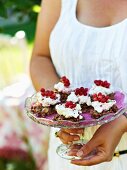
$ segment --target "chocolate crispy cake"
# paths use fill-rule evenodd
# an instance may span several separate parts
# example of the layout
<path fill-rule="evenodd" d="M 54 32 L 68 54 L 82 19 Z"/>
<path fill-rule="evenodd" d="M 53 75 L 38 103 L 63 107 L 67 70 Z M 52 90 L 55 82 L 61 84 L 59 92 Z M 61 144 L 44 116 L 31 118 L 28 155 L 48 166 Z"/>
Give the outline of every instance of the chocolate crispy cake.
<path fill-rule="evenodd" d="M 115 99 L 115 91 L 114 93 L 109 82 L 100 80 L 95 80 L 94 83 L 91 88 L 79 87 L 75 89 L 73 89 L 72 90 L 70 81 L 65 77 L 66 76 L 62 77 L 58 83 L 54 85 L 54 90 L 46 90 L 43 88 L 37 93 L 32 97 L 31 113 L 35 115 L 36 117 L 43 118 L 49 117 L 53 115 L 53 120 L 56 121 L 67 120 L 71 121 L 76 122 L 86 119 L 84 115 L 86 114 L 91 116 L 92 119 L 97 119 L 106 114 L 112 113 L 116 113 L 117 112 L 119 108 L 118 109 L 117 103 Z"/>

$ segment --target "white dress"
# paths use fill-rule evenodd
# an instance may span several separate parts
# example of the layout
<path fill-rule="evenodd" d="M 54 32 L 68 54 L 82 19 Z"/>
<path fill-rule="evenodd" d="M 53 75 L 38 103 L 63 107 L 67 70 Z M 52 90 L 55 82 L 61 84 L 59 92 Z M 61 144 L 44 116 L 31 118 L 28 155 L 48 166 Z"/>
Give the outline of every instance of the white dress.
<path fill-rule="evenodd" d="M 88 85 L 92 83 L 96 79 L 104 79 L 109 81 L 113 86 L 118 87 L 126 91 L 127 89 L 127 18 L 121 22 L 117 24 L 111 26 L 99 28 L 91 26 L 86 25 L 79 22 L 76 17 L 76 9 L 78 0 L 62 0 L 62 5 L 61 14 L 59 19 L 56 25 L 51 34 L 50 39 L 50 48 L 52 60 L 55 68 L 59 76 L 67 76 L 73 84 L 78 85 Z M 48 156 L 49 158 L 49 170 L 127 170 L 127 154 L 122 155 L 118 158 L 114 157 L 112 161 L 108 163 L 104 163 L 97 165 L 89 167 L 83 167 L 72 165 L 68 161 L 61 158 L 56 154 L 56 148 L 60 143 L 59 139 L 55 137 L 54 133 L 57 129 L 51 128 L 50 140 Z M 127 134 L 124 134 L 116 150 L 123 150 L 127 149 Z M 85 136 L 89 139 L 91 138 L 97 127 L 93 127 L 91 128 L 86 128 L 85 132 Z"/>

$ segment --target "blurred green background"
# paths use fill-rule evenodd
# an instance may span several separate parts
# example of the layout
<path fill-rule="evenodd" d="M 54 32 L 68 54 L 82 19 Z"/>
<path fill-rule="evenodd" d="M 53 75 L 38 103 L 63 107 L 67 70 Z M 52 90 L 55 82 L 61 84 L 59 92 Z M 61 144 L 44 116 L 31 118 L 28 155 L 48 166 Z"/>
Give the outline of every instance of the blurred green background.
<path fill-rule="evenodd" d="M 37 16 L 40 9 L 40 6 L 41 0 L 0 0 L 0 8 L 1 6 L 0 13 L 0 83 L 0 89 L 7 85 L 8 85 L 14 81 L 14 76 L 15 78 L 18 73 L 18 75 L 24 73 L 28 67 L 28 64 L 30 57 L 33 45 L 34 37 L 35 33 Z M 13 40 L 15 36 L 19 40 Z M 16 33 L 19 31 L 18 36 Z M 26 61 L 25 65 L 24 61 Z"/>
<path fill-rule="evenodd" d="M 31 95 L 35 92 L 32 86 L 29 76 L 29 63 L 34 41 L 34 37 L 35 33 L 37 16 L 40 10 L 40 6 L 41 0 L 0 0 L 0 170 L 47 170 L 47 160 L 48 136 L 48 129 L 38 125 L 28 119 L 28 118 L 24 113 L 24 103 L 26 98 Z M 27 152 L 25 152 L 19 147 L 21 144 L 25 145 Z M 29 159 L 24 159 L 27 155 Z M 16 130 L 20 128 L 20 131 Z"/>
<path fill-rule="evenodd" d="M 41 0 L 4 0 L 0 0 L 0 8 L 1 6 L 0 13 L 0 32 L 2 33 L 9 34 L 13 36 L 14 35 L 16 31 L 20 30 L 24 30 L 26 32 L 26 36 L 29 43 L 33 41 L 35 29 L 36 20 L 38 12 L 39 12 Z"/>

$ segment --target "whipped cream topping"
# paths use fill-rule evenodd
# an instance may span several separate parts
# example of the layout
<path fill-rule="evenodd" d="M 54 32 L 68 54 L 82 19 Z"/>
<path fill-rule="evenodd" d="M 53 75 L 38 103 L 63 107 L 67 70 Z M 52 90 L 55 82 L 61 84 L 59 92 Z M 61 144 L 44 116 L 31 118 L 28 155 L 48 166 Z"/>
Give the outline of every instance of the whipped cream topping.
<path fill-rule="evenodd" d="M 92 104 L 90 96 L 88 96 L 87 101 L 86 105 L 87 104 L 88 106 L 92 106 L 90 105 Z"/>
<path fill-rule="evenodd" d="M 84 117 L 80 115 L 81 111 L 81 108 L 79 104 L 77 104 L 75 108 L 71 109 L 72 108 L 67 108 L 66 109 L 65 104 L 61 104 L 63 105 L 60 104 L 58 105 L 56 105 L 56 109 L 58 114 L 61 115 L 62 115 L 66 118 L 72 118 L 70 117 L 78 118 L 78 116 L 80 120 L 81 119 Z"/>
<path fill-rule="evenodd" d="M 75 103 L 78 102 L 79 99 L 78 98 L 75 94 L 75 92 L 70 92 L 72 93 L 68 96 L 67 101 L 71 101 Z"/>
<path fill-rule="evenodd" d="M 42 103 L 43 108 L 44 107 L 47 107 L 51 105 L 54 105 L 60 102 L 60 95 L 58 94 L 56 94 L 56 99 L 52 99 L 49 97 L 43 97 L 41 94 L 41 92 L 36 93 L 32 98 L 32 101 L 33 103 L 37 102 Z"/>
<path fill-rule="evenodd" d="M 78 95 L 76 95 L 75 92 L 70 92 L 72 93 L 68 96 L 67 101 L 71 101 L 75 103 L 78 102 L 80 103 L 78 104 L 83 104 L 86 103 L 89 107 L 91 104 L 91 100 L 89 96 L 80 95 L 82 96 Z"/>
<path fill-rule="evenodd" d="M 98 101 L 91 102 L 93 103 L 91 104 L 98 113 L 100 113 L 105 110 L 107 111 L 108 110 L 115 104 L 116 104 L 116 101 L 114 100 L 108 100 L 108 103 L 102 103 Z"/>
<path fill-rule="evenodd" d="M 91 89 L 89 90 L 89 94 L 92 95 L 96 93 L 99 94 L 97 93 L 101 93 L 105 95 L 109 94 L 113 92 L 111 89 L 112 88 L 106 88 L 101 86 L 93 85 Z"/>
<path fill-rule="evenodd" d="M 80 119 L 82 119 L 82 116 L 80 115 L 81 111 L 81 104 L 85 104 L 85 103 L 89 106 L 93 106 L 94 109 L 99 113 L 103 112 L 104 110 L 108 110 L 117 102 L 114 100 L 108 100 L 107 102 L 103 103 L 102 103 L 98 101 L 93 101 L 92 103 L 91 96 L 94 94 L 102 93 L 103 95 L 107 95 L 112 93 L 114 91 L 110 88 L 102 87 L 103 86 L 98 86 L 95 84 L 90 88 L 87 96 L 81 95 L 76 95 L 74 91 L 76 89 L 74 88 L 72 92 L 72 88 L 69 86 L 70 87 L 65 87 L 63 82 L 60 82 L 56 84 L 55 83 L 54 88 L 59 92 L 68 93 L 70 94 L 67 99 L 67 101 L 71 101 L 74 103 L 78 103 L 75 108 L 72 109 L 70 108 L 65 107 L 65 104 L 60 104 L 59 105 L 60 99 L 60 94 L 56 94 L 56 98 L 54 99 L 49 98 L 51 97 L 46 97 L 41 95 L 41 92 L 36 93 L 32 98 L 32 103 L 41 102 L 43 107 L 48 107 L 51 105 L 53 105 L 58 104 L 58 105 L 55 106 L 58 114 L 61 115 L 65 116 L 67 118 L 73 117 L 76 118 L 80 116 Z"/>
<path fill-rule="evenodd" d="M 56 94 L 56 99 L 52 99 L 49 97 L 43 97 L 42 103 L 41 101 L 43 107 L 47 107 L 51 105 L 54 105 L 60 102 L 60 95 L 58 94 Z"/>
<path fill-rule="evenodd" d="M 70 92 L 72 90 L 68 87 L 66 87 L 65 88 L 64 83 L 60 82 L 56 84 L 55 83 L 54 88 L 59 92 Z"/>
<path fill-rule="evenodd" d="M 78 96 L 79 100 L 79 104 L 83 104 L 86 103 L 89 107 L 91 104 L 91 100 L 89 96 L 85 96 L 81 95 L 82 96 Z"/>
<path fill-rule="evenodd" d="M 34 103 L 42 101 L 42 97 L 41 92 L 38 92 L 32 96 L 32 102 L 34 105 Z"/>

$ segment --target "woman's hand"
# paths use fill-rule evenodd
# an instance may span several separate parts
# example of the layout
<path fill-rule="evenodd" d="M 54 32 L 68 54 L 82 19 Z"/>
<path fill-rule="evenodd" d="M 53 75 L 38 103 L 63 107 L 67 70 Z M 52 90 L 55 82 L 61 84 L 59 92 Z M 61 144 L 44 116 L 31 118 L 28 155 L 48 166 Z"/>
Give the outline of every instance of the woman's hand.
<path fill-rule="evenodd" d="M 73 141 L 77 141 L 80 140 L 80 136 L 78 136 L 84 134 L 84 129 L 83 128 L 79 128 L 75 129 L 77 128 L 71 129 L 66 129 L 65 128 L 61 129 L 61 130 L 57 132 L 57 135 L 64 144 L 69 144 L 73 142 Z"/>
<path fill-rule="evenodd" d="M 73 164 L 74 164 L 82 166 L 89 166 L 105 162 L 111 161 L 116 147 L 118 144 L 124 132 L 127 131 L 127 122 L 126 118 L 122 115 L 117 119 L 109 123 L 103 125 L 97 129 L 97 130 L 90 141 L 80 149 L 78 148 L 73 148 L 71 151 L 71 155 L 76 155 L 81 157 L 81 159 L 79 160 L 74 160 L 70 162 Z M 84 157 L 91 153 L 91 152 L 95 150 L 95 147 L 97 152 L 96 155 L 87 160 L 83 159 L 83 157 Z"/>

